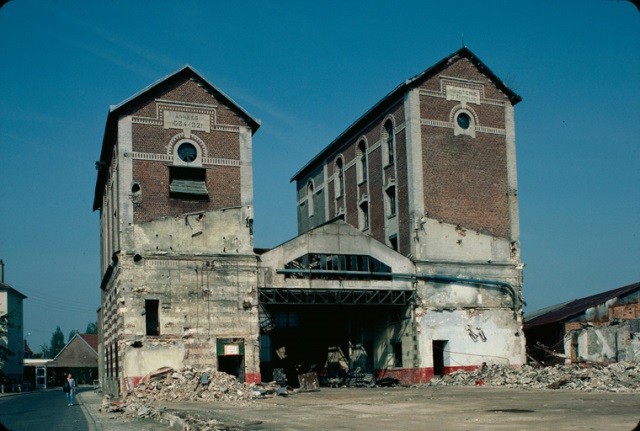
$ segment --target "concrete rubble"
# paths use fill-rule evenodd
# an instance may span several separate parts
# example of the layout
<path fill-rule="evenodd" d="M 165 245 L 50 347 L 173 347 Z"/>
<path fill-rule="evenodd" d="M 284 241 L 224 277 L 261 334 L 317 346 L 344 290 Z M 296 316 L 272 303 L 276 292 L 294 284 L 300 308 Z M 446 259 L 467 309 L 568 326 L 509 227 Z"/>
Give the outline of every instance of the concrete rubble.
<path fill-rule="evenodd" d="M 427 385 L 431 386 L 468 385 L 482 386 L 480 385 L 542 389 L 563 389 L 585 391 L 627 392 L 640 392 L 640 364 L 628 362 L 619 362 L 608 365 L 588 364 L 558 365 L 550 367 L 538 367 L 527 365 L 517 368 L 500 365 L 494 365 L 484 366 L 474 371 L 459 371 L 440 377 L 433 378 Z"/>
<path fill-rule="evenodd" d="M 239 382 L 234 376 L 210 369 L 198 370 L 189 367 L 178 371 L 168 367 L 154 371 L 146 376 L 137 387 L 127 392 L 122 401 L 115 401 L 108 395 L 104 396 L 100 410 L 104 412 L 120 412 L 131 418 L 149 418 L 167 424 L 172 428 L 187 431 L 232 431 L 244 428 L 223 423 L 209 417 L 199 417 L 196 411 L 188 413 L 168 410 L 161 402 L 225 402 L 237 405 L 251 405 L 256 399 L 288 395 L 296 392 L 277 383 L 247 384 Z M 459 371 L 440 377 L 433 378 L 429 383 L 415 386 L 499 386 L 511 388 L 558 389 L 601 392 L 640 392 L 640 363 L 620 362 L 608 365 L 590 364 L 559 365 L 548 367 L 525 365 L 519 368 L 500 365 L 486 365 L 475 371 Z"/>
<path fill-rule="evenodd" d="M 168 412 L 158 403 L 177 401 L 229 402 L 235 404 L 249 404 L 257 399 L 289 395 L 292 391 L 275 383 L 249 384 L 239 382 L 234 376 L 208 368 L 203 370 L 199 370 L 189 367 L 177 371 L 169 367 L 165 367 L 157 370 L 145 376 L 138 386 L 127 392 L 122 401 L 115 401 L 108 395 L 104 395 L 100 411 L 113 413 L 121 412 L 130 417 L 149 418 L 166 423 L 177 429 L 196 431 L 222 431 L 231 430 L 235 428 L 211 419 L 202 419 L 190 416 L 182 417 L 177 413 Z"/>

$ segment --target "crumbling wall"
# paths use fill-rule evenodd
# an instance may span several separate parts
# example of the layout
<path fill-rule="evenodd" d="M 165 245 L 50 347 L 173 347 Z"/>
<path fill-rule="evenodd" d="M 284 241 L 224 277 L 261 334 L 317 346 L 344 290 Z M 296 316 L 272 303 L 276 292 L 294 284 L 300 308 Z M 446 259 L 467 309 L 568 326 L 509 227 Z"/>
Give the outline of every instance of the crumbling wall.
<path fill-rule="evenodd" d="M 131 229 L 133 237 L 129 244 L 135 244 L 135 252 L 144 257 L 145 254 L 188 254 L 201 255 L 215 253 L 238 253 L 251 254 L 253 245 L 250 231 L 247 227 L 247 221 L 251 213 L 251 207 L 238 207 L 217 211 L 199 212 L 163 217 L 150 222 L 133 225 Z"/>
<path fill-rule="evenodd" d="M 242 369 L 239 373 L 249 381 L 259 381 L 257 292 L 256 287 L 256 260 L 254 256 L 214 254 L 196 257 L 146 255 L 142 258 L 131 254 L 122 256 L 120 261 L 122 278 L 119 290 L 117 314 L 123 322 L 123 329 L 118 338 L 118 350 L 121 354 L 122 381 L 126 389 L 135 386 L 142 377 L 151 371 L 166 366 L 178 368 L 188 365 L 218 369 L 221 355 L 242 355 Z M 231 353 L 218 351 L 217 342 L 221 339 L 237 339 L 242 346 L 241 351 Z M 157 301 L 157 333 L 149 333 L 147 301 Z"/>
<path fill-rule="evenodd" d="M 441 221 L 423 216 L 418 231 L 420 252 L 424 259 L 430 259 L 464 261 L 503 262 L 508 262 L 516 252 L 509 240 Z"/>
<path fill-rule="evenodd" d="M 565 334 L 564 341 L 564 348 L 567 355 L 566 363 L 574 361 L 579 362 L 584 361 L 602 363 L 606 363 L 614 361 L 640 361 L 640 333 L 633 333 L 629 323 L 619 325 L 599 326 L 587 326 L 583 328 L 569 331 Z"/>
<path fill-rule="evenodd" d="M 484 363 L 517 366 L 525 363 L 524 335 L 521 330 L 521 322 L 515 319 L 512 310 L 505 308 L 496 309 L 420 309 L 416 311 L 416 322 L 418 326 L 418 337 L 420 349 L 421 367 L 430 368 L 434 366 L 434 359 L 438 354 L 443 354 L 445 374 L 458 369 L 474 368 Z M 441 352 L 434 351 L 433 340 L 440 341 L 447 341 L 445 351 Z"/>

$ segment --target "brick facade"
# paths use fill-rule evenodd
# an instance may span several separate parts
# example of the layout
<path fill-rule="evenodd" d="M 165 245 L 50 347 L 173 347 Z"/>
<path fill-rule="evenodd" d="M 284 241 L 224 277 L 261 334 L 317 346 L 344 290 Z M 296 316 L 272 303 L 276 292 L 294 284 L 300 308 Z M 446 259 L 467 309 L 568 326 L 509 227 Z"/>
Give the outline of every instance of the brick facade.
<path fill-rule="evenodd" d="M 106 392 L 118 393 L 138 383 L 145 374 L 162 366 L 180 367 L 187 365 L 218 368 L 248 381 L 259 380 L 259 372 L 256 276 L 257 264 L 252 242 L 253 204 L 252 200 L 251 137 L 260 124 L 188 66 L 110 110 L 99 167 L 94 208 L 101 210 L 101 226 L 103 274 L 100 319 L 100 375 Z M 236 345 L 243 352 L 241 360 L 229 360 L 219 346 Z M 186 156 L 177 150 L 185 143 L 191 146 Z"/>

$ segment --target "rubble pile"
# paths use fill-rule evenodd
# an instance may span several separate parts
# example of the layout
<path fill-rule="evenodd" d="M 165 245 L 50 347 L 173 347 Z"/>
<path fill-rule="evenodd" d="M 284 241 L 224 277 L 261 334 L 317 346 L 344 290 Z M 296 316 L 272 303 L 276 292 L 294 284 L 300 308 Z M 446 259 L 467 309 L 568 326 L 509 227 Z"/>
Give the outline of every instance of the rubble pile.
<path fill-rule="evenodd" d="M 596 364 L 586 365 L 577 364 L 567 365 L 558 365 L 550 367 L 535 367 L 527 365 L 517 368 L 500 365 L 484 366 L 474 371 L 459 371 L 430 381 L 429 386 L 456 385 L 481 385 L 511 387 L 525 387 L 539 389 L 565 389 L 585 391 L 628 392 L 640 392 L 640 364 L 628 362 L 620 362 L 605 366 Z"/>
<path fill-rule="evenodd" d="M 139 385 L 126 396 L 127 403 L 136 400 L 141 402 L 154 401 L 194 401 L 198 400 L 211 401 L 247 402 L 262 395 L 255 385 L 238 382 L 234 376 L 208 368 L 203 370 L 197 370 L 188 366 L 179 371 L 169 368 L 162 368 L 146 376 Z"/>

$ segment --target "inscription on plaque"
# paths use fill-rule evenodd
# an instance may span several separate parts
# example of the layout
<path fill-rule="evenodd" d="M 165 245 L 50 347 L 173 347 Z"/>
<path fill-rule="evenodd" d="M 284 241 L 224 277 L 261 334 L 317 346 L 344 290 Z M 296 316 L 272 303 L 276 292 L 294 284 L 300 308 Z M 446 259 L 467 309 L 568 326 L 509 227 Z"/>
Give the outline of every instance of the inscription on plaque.
<path fill-rule="evenodd" d="M 226 356 L 230 355 L 234 356 L 236 355 L 240 355 L 240 350 L 239 345 L 229 344 L 228 344 L 224 346 L 224 355 Z"/>
<path fill-rule="evenodd" d="M 210 115 L 206 114 L 174 111 L 164 110 L 163 120 L 165 129 L 173 128 L 178 129 L 183 129 L 196 130 L 210 132 Z"/>
<path fill-rule="evenodd" d="M 463 102 L 471 103 L 480 104 L 480 90 L 467 88 L 448 85 L 446 87 L 446 100 L 455 100 Z"/>

